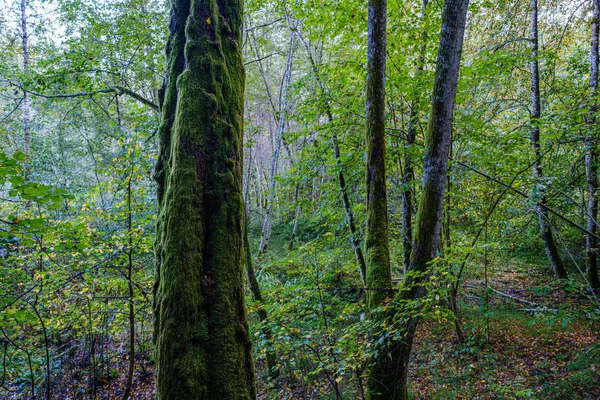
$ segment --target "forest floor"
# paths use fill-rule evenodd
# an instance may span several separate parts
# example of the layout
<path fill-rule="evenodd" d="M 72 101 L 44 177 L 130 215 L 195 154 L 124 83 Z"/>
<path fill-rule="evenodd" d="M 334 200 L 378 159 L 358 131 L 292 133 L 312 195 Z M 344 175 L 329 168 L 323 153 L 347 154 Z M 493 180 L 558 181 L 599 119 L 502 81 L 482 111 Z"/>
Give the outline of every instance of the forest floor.
<path fill-rule="evenodd" d="M 411 362 L 411 391 L 415 399 L 600 399 L 600 329 L 590 323 L 583 313 L 571 311 L 585 309 L 591 299 L 587 296 L 570 293 L 545 274 L 507 268 L 488 278 L 490 287 L 511 297 L 485 290 L 485 280 L 480 277 L 472 277 L 466 280 L 461 298 L 461 311 L 466 341 L 458 345 L 452 324 L 429 320 L 423 321 L 419 328 Z M 109 378 L 98 382 L 96 399 L 118 399 L 123 390 L 128 362 L 125 349 L 116 345 L 111 354 L 119 354 L 121 359 L 115 361 Z M 90 399 L 89 385 L 79 381 L 77 362 L 73 362 L 73 368 L 56 383 L 54 394 L 62 399 Z M 134 380 L 131 399 L 142 400 L 153 399 L 153 366 L 140 358 Z M 282 399 L 323 399 L 311 388 L 301 387 L 295 382 L 283 381 L 278 393 L 287 393 Z M 259 382 L 259 399 L 274 399 L 273 395 L 265 393 L 264 383 Z M 145 365 L 144 372 L 139 367 L 140 361 Z M 256 369 L 261 370 L 260 361 Z"/>

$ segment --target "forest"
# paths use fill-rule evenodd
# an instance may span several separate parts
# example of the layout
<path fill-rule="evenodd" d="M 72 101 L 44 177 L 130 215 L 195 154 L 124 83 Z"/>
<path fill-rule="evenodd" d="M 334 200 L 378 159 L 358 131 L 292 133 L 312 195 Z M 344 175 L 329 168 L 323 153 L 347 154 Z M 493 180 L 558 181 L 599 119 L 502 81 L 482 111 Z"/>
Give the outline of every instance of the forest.
<path fill-rule="evenodd" d="M 0 399 L 274 400 L 278 399 L 393 400 L 426 399 L 600 399 L 600 309 L 598 187 L 600 139 L 599 46 L 600 0 L 2 0 L 0 19 Z"/>

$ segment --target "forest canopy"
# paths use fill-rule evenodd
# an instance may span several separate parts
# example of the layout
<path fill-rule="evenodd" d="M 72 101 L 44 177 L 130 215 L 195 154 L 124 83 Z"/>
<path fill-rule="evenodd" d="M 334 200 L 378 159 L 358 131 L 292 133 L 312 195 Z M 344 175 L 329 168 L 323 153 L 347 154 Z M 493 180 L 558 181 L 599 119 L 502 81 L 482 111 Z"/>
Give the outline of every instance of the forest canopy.
<path fill-rule="evenodd" d="M 600 398 L 600 281 L 598 275 L 598 153 L 600 141 L 598 95 L 600 0 L 169 0 L 3 0 L 0 21 L 0 399 L 439 399 L 470 398 L 595 399 Z"/>

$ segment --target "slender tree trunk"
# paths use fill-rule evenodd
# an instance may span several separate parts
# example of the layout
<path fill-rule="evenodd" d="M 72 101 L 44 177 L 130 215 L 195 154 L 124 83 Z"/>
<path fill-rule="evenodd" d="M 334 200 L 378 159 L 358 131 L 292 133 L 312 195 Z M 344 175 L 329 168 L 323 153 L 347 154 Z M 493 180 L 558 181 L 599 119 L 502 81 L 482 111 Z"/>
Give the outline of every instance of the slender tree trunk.
<path fill-rule="evenodd" d="M 160 132 L 160 153 L 156 170 L 158 186 L 159 216 L 157 227 L 157 267 L 154 308 L 155 327 L 154 336 L 156 356 L 156 396 L 161 400 L 255 399 L 256 395 L 254 372 L 244 298 L 242 173 L 244 71 L 241 52 L 243 3 L 239 0 L 174 0 L 172 4 L 169 42 L 167 46 L 168 69 L 166 85 L 163 89 L 162 118 Z"/>
<path fill-rule="evenodd" d="M 290 251 L 293 249 L 294 243 L 296 237 L 299 220 L 301 213 L 301 206 L 299 200 L 300 188 L 299 184 L 296 184 L 294 195 L 294 202 L 297 206 L 296 207 L 293 226 L 289 243 L 288 248 Z"/>
<path fill-rule="evenodd" d="M 257 201 L 259 208 L 266 208 L 266 197 L 264 188 L 265 184 L 263 179 L 263 175 L 259 165 L 257 157 L 255 157 L 254 162 L 255 169 L 257 178 L 257 184 L 255 187 L 257 194 Z"/>
<path fill-rule="evenodd" d="M 369 393 L 371 399 L 400 400 L 408 399 L 407 381 L 408 375 L 408 363 L 416 329 L 419 319 L 414 302 L 425 295 L 424 280 L 428 279 L 430 262 L 439 245 L 445 188 L 452 127 L 452 118 L 457 85 L 468 4 L 468 0 L 446 0 L 444 4 L 442 24 L 428 129 L 425 142 L 425 150 L 423 188 L 417 215 L 410 268 L 401 289 L 386 311 L 388 326 L 393 326 L 396 333 L 383 338 L 369 379 Z"/>
<path fill-rule="evenodd" d="M 385 290 L 392 287 L 389 252 L 387 202 L 386 179 L 385 101 L 385 90 L 387 5 L 386 0 L 369 0 L 368 7 L 368 43 L 366 93 L 366 185 L 367 199 L 365 243 L 366 261 L 366 287 L 378 290 L 367 290 L 367 301 L 369 308 L 374 308 L 381 304 L 390 293 Z"/>
<path fill-rule="evenodd" d="M 598 152 L 597 147 L 598 141 L 597 136 L 594 132 L 596 123 L 595 115 L 597 111 L 598 78 L 599 58 L 598 54 L 599 46 L 600 0 L 592 0 L 593 6 L 592 35 L 590 55 L 591 70 L 590 71 L 590 110 L 588 134 L 586 140 L 587 144 L 586 165 L 586 174 L 588 189 L 587 214 L 587 230 L 595 234 L 597 230 L 596 225 L 598 210 Z M 598 276 L 597 259 L 598 244 L 594 235 L 586 234 L 586 274 L 587 280 L 593 291 L 600 291 L 600 280 Z"/>
<path fill-rule="evenodd" d="M 293 32 L 290 37 L 290 43 L 287 56 L 286 67 L 281 88 L 281 93 L 277 123 L 277 128 L 276 139 L 271 167 L 271 171 L 268 196 L 260 242 L 259 251 L 259 256 L 264 255 L 269 246 L 271 231 L 273 204 L 275 188 L 275 179 L 277 174 L 278 162 L 284 135 L 286 120 L 288 87 L 289 87 L 291 78 L 292 70 L 295 35 Z"/>
<path fill-rule="evenodd" d="M 345 177 L 342 166 L 341 157 L 337 135 L 332 127 L 331 140 L 336 164 L 339 187 L 346 217 L 346 220 L 350 235 L 350 242 L 359 266 L 359 271 L 364 283 L 366 283 L 366 265 L 361 245 L 361 241 L 356 227 L 355 220 L 347 191 L 347 187 Z M 329 100 L 326 96 L 325 86 L 320 76 L 319 70 L 311 52 L 309 45 L 300 34 L 297 28 L 295 31 L 299 39 L 303 44 L 306 50 L 312 68 L 322 96 L 324 100 L 325 111 L 330 125 L 333 121 L 333 116 Z"/>
<path fill-rule="evenodd" d="M 261 329 L 266 340 L 268 347 L 272 347 L 273 337 L 271 329 L 269 325 L 268 314 L 264 306 L 265 303 L 260 288 L 253 265 L 249 241 L 248 230 L 249 216 L 246 209 L 245 213 L 244 228 L 244 245 L 246 272 L 248 285 L 249 288 L 254 300 L 259 304 L 258 314 L 261 325 Z M 277 368 L 277 357 L 275 351 L 267 349 L 266 356 L 266 364 L 268 373 L 270 378 L 276 378 L 279 376 L 279 372 Z"/>
<path fill-rule="evenodd" d="M 402 226 L 403 248 L 403 263 L 404 273 L 406 273 L 409 267 L 412 249 L 412 221 L 413 209 L 412 188 L 415 177 L 411 151 L 414 146 L 419 119 L 419 79 L 425 64 L 425 54 L 426 48 L 425 43 L 420 43 L 419 48 L 419 56 L 415 70 L 415 75 L 416 83 L 413 88 L 413 96 L 410 107 L 406 145 L 403 156 L 404 160 L 404 172 L 402 178 Z M 420 15 L 421 22 L 424 20 L 428 0 L 423 0 Z"/>
<path fill-rule="evenodd" d="M 530 129 L 531 143 L 535 158 L 537 161 L 533 167 L 534 176 L 539 184 L 543 178 L 540 155 L 541 153 L 539 120 L 541 117 L 541 108 L 539 78 L 538 41 L 538 4 L 537 0 L 530 0 L 530 41 L 532 52 L 532 59 L 530 63 L 531 85 L 531 124 Z M 548 212 L 545 207 L 547 201 L 544 188 L 543 190 L 539 185 L 540 199 L 537 209 L 539 218 L 540 232 L 547 256 L 557 278 L 564 279 L 567 277 L 567 272 L 561 260 L 551 229 Z"/>
<path fill-rule="evenodd" d="M 127 226 L 128 230 L 127 234 L 128 238 L 128 244 L 127 255 L 128 259 L 127 272 L 128 294 L 128 305 L 129 311 L 128 315 L 129 321 L 129 363 L 126 382 L 122 397 L 122 400 L 126 400 L 129 398 L 131 391 L 135 366 L 135 321 L 134 298 L 133 275 L 133 243 L 132 220 L 132 208 L 131 204 L 132 188 L 133 166 L 132 166 L 127 187 L 127 205 L 128 209 Z"/>
<path fill-rule="evenodd" d="M 29 156 L 31 145 L 31 101 L 27 91 L 23 91 L 22 114 L 23 131 L 24 135 L 23 149 L 25 154 Z M 22 61 L 23 71 L 25 75 L 29 72 L 29 54 L 28 37 L 27 14 L 27 0 L 21 0 L 20 8 L 21 10 L 21 30 L 22 52 Z"/>

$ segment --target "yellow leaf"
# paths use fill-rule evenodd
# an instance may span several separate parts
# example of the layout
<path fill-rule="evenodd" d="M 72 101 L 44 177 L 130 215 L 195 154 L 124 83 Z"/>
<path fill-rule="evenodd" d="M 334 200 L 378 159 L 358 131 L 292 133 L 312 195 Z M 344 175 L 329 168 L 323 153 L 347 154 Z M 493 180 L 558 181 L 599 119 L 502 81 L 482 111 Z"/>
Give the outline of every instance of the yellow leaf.
<path fill-rule="evenodd" d="M 207 24 L 211 25 L 209 24 L 211 24 L 211 20 L 210 17 L 206 19 Z"/>

